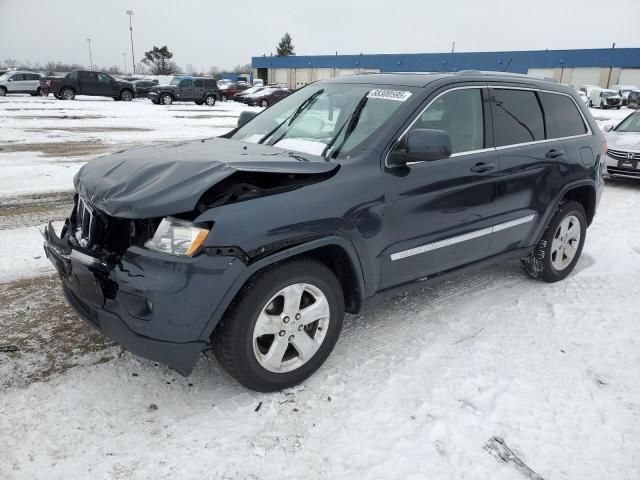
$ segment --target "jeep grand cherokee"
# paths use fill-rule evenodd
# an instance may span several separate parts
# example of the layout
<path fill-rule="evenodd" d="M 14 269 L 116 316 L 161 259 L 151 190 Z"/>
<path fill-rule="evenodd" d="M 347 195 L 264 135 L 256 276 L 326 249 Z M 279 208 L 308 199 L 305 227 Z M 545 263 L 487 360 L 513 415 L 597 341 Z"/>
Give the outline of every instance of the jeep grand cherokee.
<path fill-rule="evenodd" d="M 367 74 L 320 81 L 303 88 L 258 115 L 245 111 L 238 128 L 220 138 L 136 149 L 96 159 L 84 166 L 75 177 L 75 207 L 58 237 L 50 223 L 44 232 L 46 253 L 58 269 L 67 300 L 85 320 L 134 353 L 169 365 L 182 374 L 189 374 L 202 349 L 210 342 L 220 364 L 248 388 L 269 392 L 301 382 L 319 368 L 331 352 L 341 330 L 344 312 L 358 313 L 364 300 L 394 287 L 404 287 L 478 264 L 519 257 L 527 274 L 550 283 L 569 276 L 578 261 L 602 191 L 606 144 L 595 122 L 572 88 L 523 76 L 462 72 L 455 74 Z"/>

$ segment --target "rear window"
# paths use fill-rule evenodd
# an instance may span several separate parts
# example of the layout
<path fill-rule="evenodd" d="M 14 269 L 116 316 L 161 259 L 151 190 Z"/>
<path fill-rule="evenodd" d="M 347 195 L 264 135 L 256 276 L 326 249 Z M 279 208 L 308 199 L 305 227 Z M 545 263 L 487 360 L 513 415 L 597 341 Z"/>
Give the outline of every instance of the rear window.
<path fill-rule="evenodd" d="M 492 111 L 494 126 L 494 142 L 496 147 L 526 143 L 545 139 L 542 110 L 533 91 L 510 89 L 493 89 L 492 94 Z"/>
<path fill-rule="evenodd" d="M 575 102 L 569 97 L 564 95 L 540 92 L 539 96 L 545 116 L 547 129 L 547 138 L 560 138 L 573 136 L 587 133 L 587 128 Z"/>

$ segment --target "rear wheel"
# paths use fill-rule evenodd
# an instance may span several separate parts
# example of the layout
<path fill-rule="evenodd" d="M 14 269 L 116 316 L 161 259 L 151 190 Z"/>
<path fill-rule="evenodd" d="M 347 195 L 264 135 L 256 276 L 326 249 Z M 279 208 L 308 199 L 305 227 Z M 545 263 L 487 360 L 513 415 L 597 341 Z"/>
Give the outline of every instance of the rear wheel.
<path fill-rule="evenodd" d="M 260 105 L 265 108 L 269 106 L 269 104 L 267 100 L 265 99 L 260 102 Z"/>
<path fill-rule="evenodd" d="M 310 259 L 299 259 L 269 267 L 255 275 L 242 290 L 216 329 L 211 340 L 214 354 L 223 368 L 248 388 L 260 391 L 276 391 L 299 383 L 314 373 L 324 362 L 331 352 L 341 331 L 344 313 L 344 299 L 341 285 L 331 270 L 320 262 Z"/>
<path fill-rule="evenodd" d="M 221 101 L 226 102 L 227 100 L 227 95 L 223 93 L 220 97 Z"/>
<path fill-rule="evenodd" d="M 214 106 L 216 102 L 216 97 L 212 95 L 207 95 L 204 100 L 205 104 L 208 106 Z"/>
<path fill-rule="evenodd" d="M 550 283 L 556 282 L 565 278 L 572 272 L 580 257 L 585 242 L 587 221 L 584 209 L 580 203 L 573 201 L 561 203 L 540 241 L 531 254 L 521 260 L 524 270 L 532 277 Z"/>
<path fill-rule="evenodd" d="M 133 94 L 130 90 L 126 90 L 126 89 L 122 91 L 120 95 L 120 99 L 124 101 L 131 101 L 133 98 Z"/>
<path fill-rule="evenodd" d="M 165 105 L 171 105 L 173 102 L 173 98 L 171 95 L 167 94 L 163 94 L 160 98 L 160 102 Z"/>
<path fill-rule="evenodd" d="M 69 88 L 65 88 L 61 91 L 60 96 L 65 100 L 73 100 L 75 97 L 75 92 L 73 89 Z"/>
<path fill-rule="evenodd" d="M 638 109 L 638 104 L 635 102 L 629 102 L 628 105 L 629 108 L 634 109 Z"/>

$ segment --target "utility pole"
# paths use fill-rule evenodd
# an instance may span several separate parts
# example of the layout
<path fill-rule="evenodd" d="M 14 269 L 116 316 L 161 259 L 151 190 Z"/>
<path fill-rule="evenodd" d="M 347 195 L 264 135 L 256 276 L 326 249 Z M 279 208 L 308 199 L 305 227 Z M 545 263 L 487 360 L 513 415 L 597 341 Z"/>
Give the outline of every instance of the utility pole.
<path fill-rule="evenodd" d="M 123 52 L 122 54 L 123 56 L 123 74 L 126 75 L 126 53 Z"/>
<path fill-rule="evenodd" d="M 455 53 L 455 43 L 457 42 L 453 41 L 452 46 L 451 53 Z"/>
<path fill-rule="evenodd" d="M 88 43 L 89 52 L 90 58 L 90 70 L 93 70 L 92 56 L 91 47 L 91 38 L 87 38 L 86 40 Z"/>
<path fill-rule="evenodd" d="M 135 13 L 131 10 L 127 10 L 125 13 L 129 15 L 130 25 L 130 33 L 131 45 L 132 61 L 133 73 L 135 76 L 135 60 L 134 51 L 132 27 L 132 17 Z"/>

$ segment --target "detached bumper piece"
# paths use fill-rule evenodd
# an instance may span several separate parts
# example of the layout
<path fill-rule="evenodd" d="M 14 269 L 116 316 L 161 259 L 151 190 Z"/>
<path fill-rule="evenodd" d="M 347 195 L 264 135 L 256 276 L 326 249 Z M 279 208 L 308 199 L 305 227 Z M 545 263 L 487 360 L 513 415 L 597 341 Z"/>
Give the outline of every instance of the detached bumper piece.
<path fill-rule="evenodd" d="M 184 376 L 190 373 L 208 339 L 209 332 L 205 331 L 215 307 L 244 266 L 237 258 L 201 255 L 193 258 L 181 258 L 132 247 L 116 266 L 104 264 L 97 258 L 73 247 L 66 238 L 59 238 L 50 223 L 43 231 L 45 253 L 59 273 L 65 298 L 81 318 L 131 352 L 142 357 L 168 365 Z"/>

